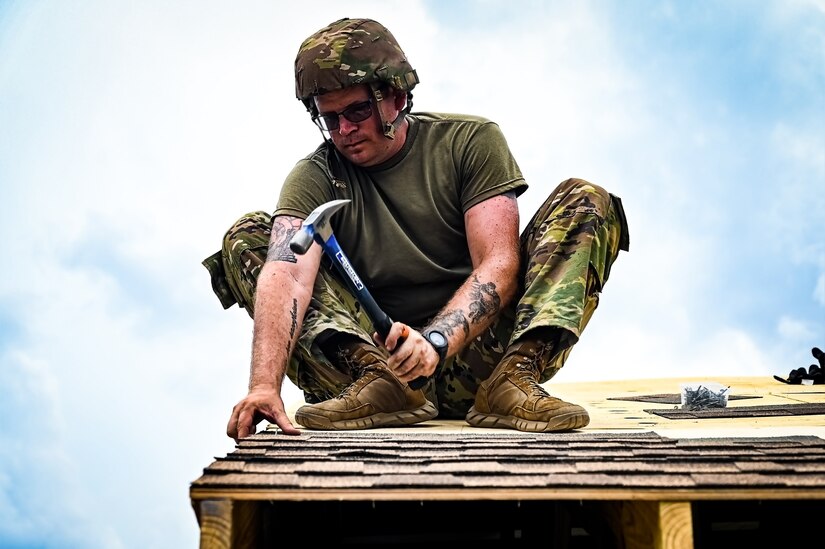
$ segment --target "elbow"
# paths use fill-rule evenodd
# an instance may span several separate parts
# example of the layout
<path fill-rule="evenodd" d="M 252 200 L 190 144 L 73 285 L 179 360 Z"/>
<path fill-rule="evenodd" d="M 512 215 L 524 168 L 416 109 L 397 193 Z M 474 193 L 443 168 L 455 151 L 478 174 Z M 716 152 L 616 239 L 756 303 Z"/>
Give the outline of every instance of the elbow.
<path fill-rule="evenodd" d="M 289 296 L 301 298 L 311 296 L 313 289 L 313 285 L 314 277 L 310 277 L 304 273 L 293 268 L 289 265 L 279 264 L 275 262 L 267 262 L 263 267 L 257 279 L 257 293 L 291 295 Z"/>
<path fill-rule="evenodd" d="M 500 268 L 499 285 L 499 294 L 501 301 L 501 307 L 507 307 L 516 296 L 519 286 L 519 280 L 520 264 L 517 256 L 503 260 Z"/>
<path fill-rule="evenodd" d="M 508 306 L 516 296 L 518 289 L 518 274 L 517 271 L 515 273 L 504 278 L 504 283 L 502 284 L 501 293 L 502 308 Z"/>

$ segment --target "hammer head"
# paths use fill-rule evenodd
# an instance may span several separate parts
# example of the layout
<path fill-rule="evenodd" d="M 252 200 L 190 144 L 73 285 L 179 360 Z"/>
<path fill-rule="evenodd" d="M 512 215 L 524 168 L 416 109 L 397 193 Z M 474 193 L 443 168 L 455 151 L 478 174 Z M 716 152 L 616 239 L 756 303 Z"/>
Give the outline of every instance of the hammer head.
<path fill-rule="evenodd" d="M 289 245 L 291 250 L 298 255 L 306 254 L 314 239 L 326 242 L 332 234 L 332 230 L 329 224 L 330 217 L 339 209 L 351 201 L 347 199 L 335 200 L 323 204 L 314 209 L 308 217 L 303 222 L 301 228 L 292 238 Z"/>

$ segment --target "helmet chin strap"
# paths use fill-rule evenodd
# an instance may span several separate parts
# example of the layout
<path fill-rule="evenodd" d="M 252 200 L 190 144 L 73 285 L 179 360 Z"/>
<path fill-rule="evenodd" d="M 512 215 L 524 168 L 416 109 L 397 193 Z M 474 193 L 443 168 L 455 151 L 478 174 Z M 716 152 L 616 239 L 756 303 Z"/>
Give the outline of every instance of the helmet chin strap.
<path fill-rule="evenodd" d="M 384 135 L 389 139 L 394 139 L 396 130 L 400 127 L 403 122 L 405 118 L 406 113 L 406 109 L 400 112 L 396 118 L 392 123 L 388 122 L 382 120 L 382 127 Z"/>
<path fill-rule="evenodd" d="M 371 83 L 370 87 L 376 102 L 376 106 L 382 129 L 384 136 L 389 139 L 394 139 L 396 130 L 399 128 L 405 119 L 406 114 L 410 111 L 411 105 L 412 94 L 407 92 L 407 102 L 404 109 L 401 110 L 396 118 L 392 122 L 385 120 L 380 108 L 380 104 L 385 98 L 377 83 Z"/>

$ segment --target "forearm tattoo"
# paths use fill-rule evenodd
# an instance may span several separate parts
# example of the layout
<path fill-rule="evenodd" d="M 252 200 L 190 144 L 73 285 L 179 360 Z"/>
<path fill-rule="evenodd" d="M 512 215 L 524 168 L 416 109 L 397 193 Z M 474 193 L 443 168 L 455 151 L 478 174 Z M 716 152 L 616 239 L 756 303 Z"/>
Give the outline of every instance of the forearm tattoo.
<path fill-rule="evenodd" d="M 461 328 L 466 338 L 469 335 L 470 329 L 469 323 L 462 312 L 457 310 L 453 310 L 440 312 L 430 324 L 430 327 L 448 335 L 453 335 L 456 328 Z"/>
<path fill-rule="evenodd" d="M 272 226 L 272 232 L 267 254 L 267 261 L 280 261 L 296 263 L 297 259 L 295 255 L 289 248 L 289 243 L 294 234 L 300 229 L 302 220 L 298 218 L 283 216 L 277 216 Z"/>
<path fill-rule="evenodd" d="M 287 359 L 288 361 L 291 354 L 292 349 L 291 345 L 294 338 L 297 326 L 297 299 L 293 298 L 292 303 L 292 308 L 290 312 L 291 320 L 290 335 L 286 345 Z"/>
<path fill-rule="evenodd" d="M 472 300 L 469 305 L 469 316 L 471 321 L 478 323 L 482 321 L 487 317 L 495 316 L 499 312 L 501 304 L 501 300 L 496 290 L 496 286 L 494 282 L 481 283 L 477 276 L 473 275 L 472 285 L 470 296 Z"/>

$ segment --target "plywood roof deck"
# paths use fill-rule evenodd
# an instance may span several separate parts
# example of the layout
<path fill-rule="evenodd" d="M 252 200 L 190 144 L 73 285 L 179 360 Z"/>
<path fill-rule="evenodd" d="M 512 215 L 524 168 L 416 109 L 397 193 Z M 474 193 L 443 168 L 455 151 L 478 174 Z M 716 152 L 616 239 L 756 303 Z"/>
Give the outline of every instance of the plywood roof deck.
<path fill-rule="evenodd" d="M 768 377 L 698 377 L 608 381 L 549 385 L 552 394 L 587 407 L 592 420 L 583 432 L 607 432 L 614 431 L 651 432 L 674 438 L 757 436 L 784 436 L 807 435 L 825 438 L 825 415 L 758 415 L 734 418 L 670 420 L 646 411 L 650 409 L 677 409 L 679 404 L 658 404 L 639 401 L 621 400 L 622 397 L 634 398 L 646 395 L 669 394 L 675 397 L 679 395 L 683 383 L 715 382 L 730 387 L 728 409 L 746 409 L 757 406 L 787 406 L 803 404 L 825 404 L 825 385 L 787 385 Z M 758 397 L 736 399 L 732 397 Z"/>

